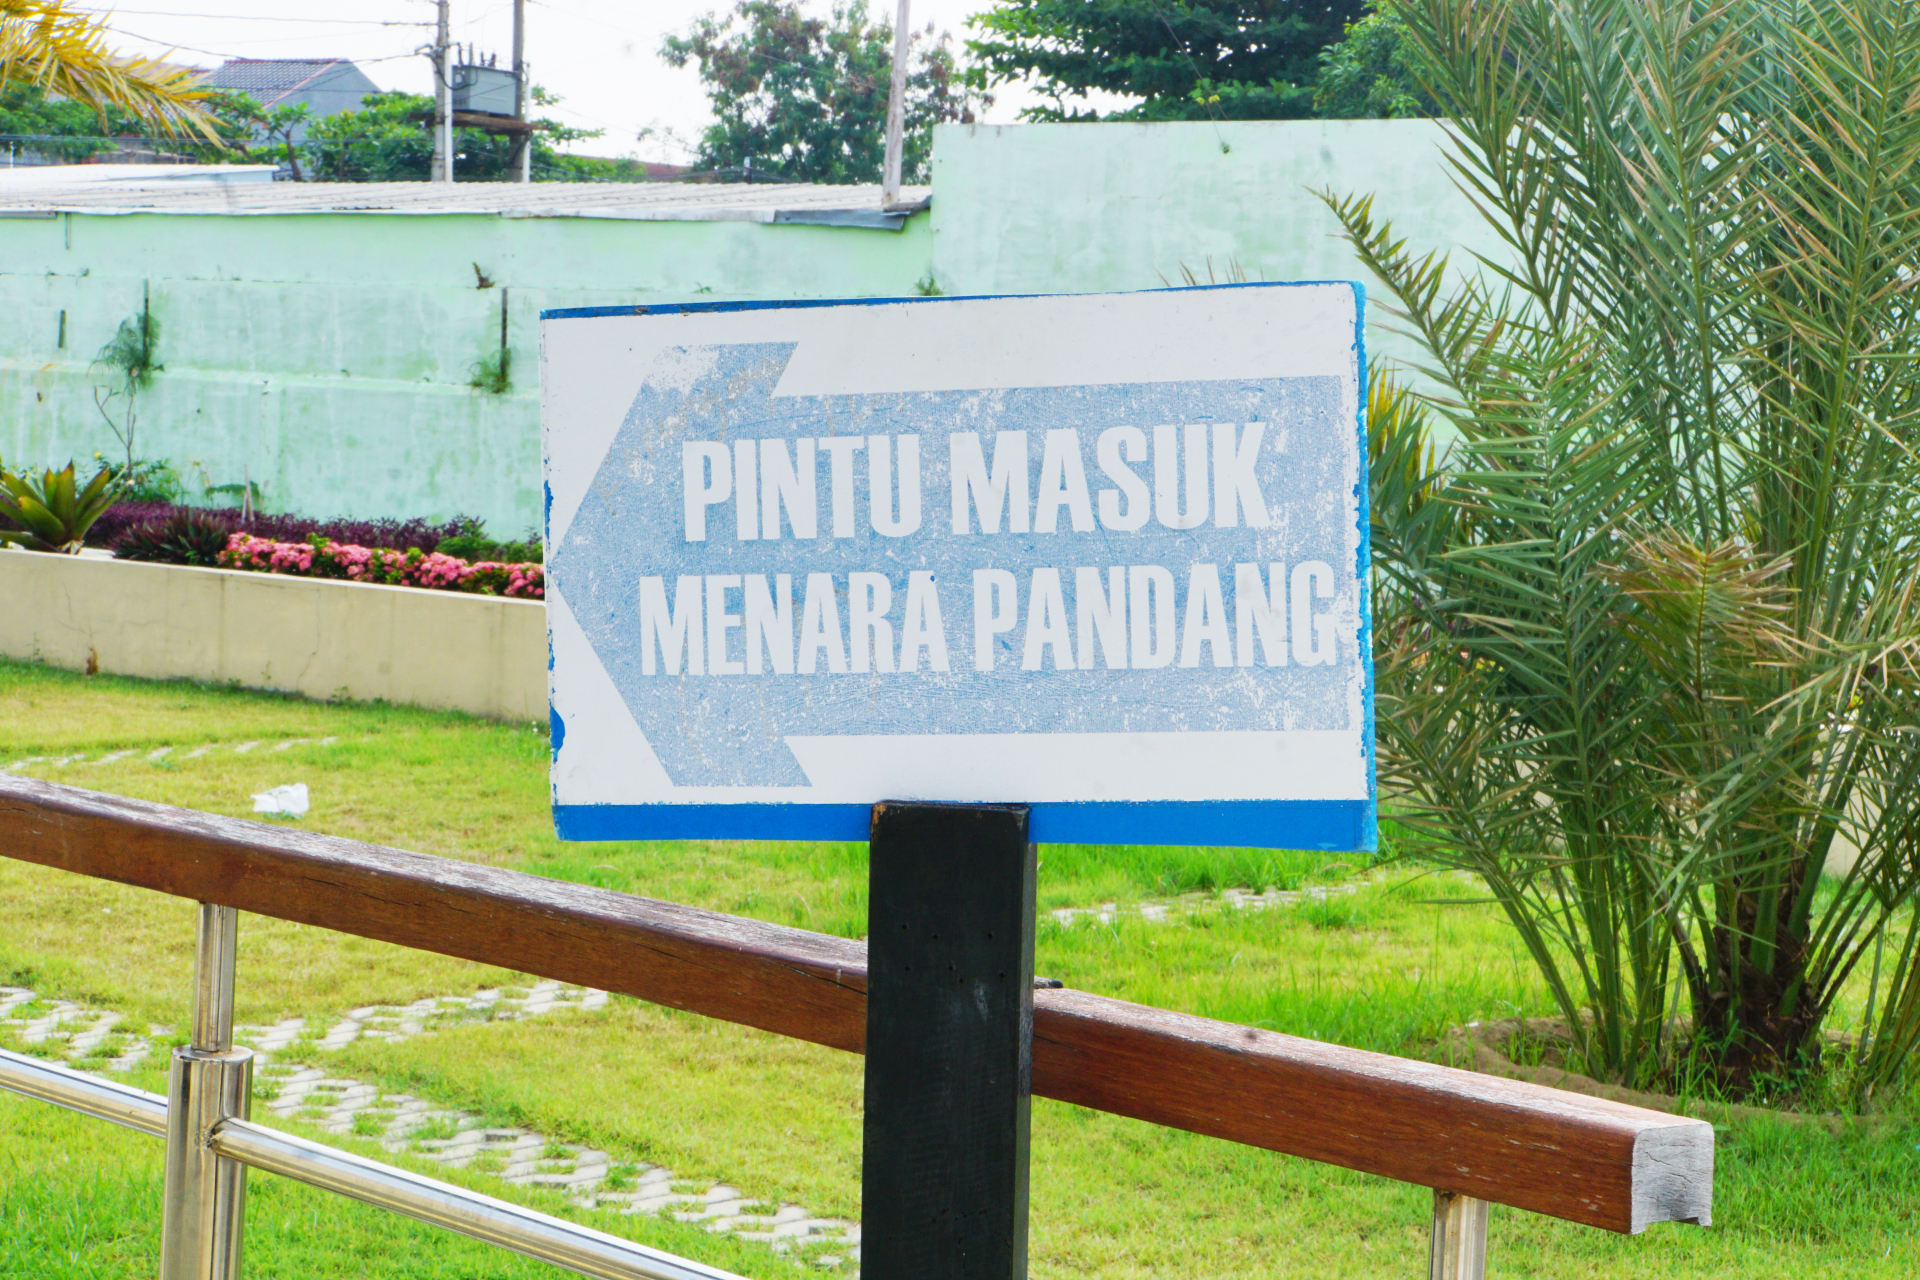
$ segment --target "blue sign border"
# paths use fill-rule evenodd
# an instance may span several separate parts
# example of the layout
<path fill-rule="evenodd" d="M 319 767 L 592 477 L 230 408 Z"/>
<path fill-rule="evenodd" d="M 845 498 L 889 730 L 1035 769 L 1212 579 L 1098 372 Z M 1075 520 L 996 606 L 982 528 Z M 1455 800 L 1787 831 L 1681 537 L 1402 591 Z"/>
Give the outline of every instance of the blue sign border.
<path fill-rule="evenodd" d="M 1277 847 L 1337 851 L 1373 850 L 1372 801 L 1182 801 L 1136 802 L 1096 801 L 1031 803 L 1031 835 L 1036 843 L 1068 843 Z M 740 804 L 684 805 L 664 804 L 554 806 L 556 830 L 560 839 L 579 841 L 716 838 L 863 841 L 868 838 L 870 806 L 855 804 Z M 1287 839 L 1276 842 L 1274 832 L 1283 831 Z"/>
<path fill-rule="evenodd" d="M 1036 843 L 1134 844 L 1290 848 L 1344 852 L 1371 852 L 1377 848 L 1377 787 L 1374 745 L 1374 677 L 1371 648 L 1370 553 L 1367 416 L 1369 386 L 1365 342 L 1365 287 L 1358 281 L 1295 281 L 1213 285 L 1129 292 L 1148 293 L 1334 285 L 1351 288 L 1355 302 L 1354 348 L 1359 378 L 1356 423 L 1358 449 L 1356 574 L 1361 583 L 1357 645 L 1362 668 L 1369 799 L 1349 801 L 1123 801 L 1039 802 L 1030 804 L 1032 837 Z M 661 804 L 552 806 L 557 837 L 570 841 L 677 839 L 766 839 L 866 841 L 872 808 L 862 804 Z M 540 312 L 540 320 L 850 306 L 911 304 L 1089 295 L 1005 294 L 834 299 L 761 300 L 548 309 Z M 551 492 L 544 481 L 544 540 L 551 547 Z M 553 752 L 557 755 L 565 728 L 550 705 Z"/>

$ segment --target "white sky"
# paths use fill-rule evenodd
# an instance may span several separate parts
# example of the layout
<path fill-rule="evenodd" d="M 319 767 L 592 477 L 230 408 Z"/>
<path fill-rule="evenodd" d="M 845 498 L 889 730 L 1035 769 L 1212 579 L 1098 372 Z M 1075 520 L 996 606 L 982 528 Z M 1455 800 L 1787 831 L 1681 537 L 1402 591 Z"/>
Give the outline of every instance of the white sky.
<path fill-rule="evenodd" d="M 572 125 L 606 130 L 602 138 L 574 144 L 570 150 L 682 163 L 710 116 L 695 70 L 670 68 L 657 54 L 664 34 L 684 31 L 699 14 L 732 7 L 731 0 L 527 0 L 527 57 L 535 81 L 566 100 L 550 114 Z M 291 0 L 130 0 L 126 6 L 86 6 L 110 13 L 115 46 L 127 52 L 172 56 L 179 63 L 211 68 L 228 58 L 344 57 L 356 61 L 380 88 L 429 92 L 429 63 L 413 51 L 432 39 L 436 5 L 430 0 L 332 0 L 325 6 L 300 5 Z M 512 0 L 451 0 L 452 38 L 511 64 Z M 922 29 L 930 20 L 962 41 L 966 16 L 992 7 L 992 0 L 912 0 L 912 26 Z M 1032 96 L 1018 87 L 1006 86 L 984 118 L 993 123 L 1011 122 Z M 872 12 L 891 11 L 898 0 L 868 0 Z M 826 14 L 829 0 L 805 0 L 807 9 Z"/>

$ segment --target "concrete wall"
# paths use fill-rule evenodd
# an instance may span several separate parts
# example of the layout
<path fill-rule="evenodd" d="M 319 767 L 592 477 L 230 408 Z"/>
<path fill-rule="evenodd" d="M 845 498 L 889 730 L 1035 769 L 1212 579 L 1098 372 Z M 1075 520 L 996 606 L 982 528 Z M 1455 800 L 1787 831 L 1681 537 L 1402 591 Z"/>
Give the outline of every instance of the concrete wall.
<path fill-rule="evenodd" d="M 517 534 L 540 519 L 536 315 L 541 308 L 723 299 L 910 295 L 928 281 L 946 293 L 1073 292 L 1152 288 L 1240 265 L 1251 279 L 1356 278 L 1361 274 L 1312 189 L 1379 192 L 1379 209 L 1425 245 L 1495 248 L 1445 171 L 1429 121 L 1127 125 L 944 126 L 935 137 L 933 209 L 897 232 L 736 222 L 645 222 L 454 215 L 86 216 L 0 219 L 0 459 L 11 465 L 55 463 L 117 449 L 93 402 L 93 357 L 147 296 L 162 327 L 160 376 L 139 402 L 138 453 L 171 459 L 203 483 L 260 482 L 270 508 L 324 515 L 479 515 L 499 534 Z M 499 349 L 504 305 L 514 387 L 499 396 L 469 386 L 476 365 Z M 1376 354 L 1408 354 L 1378 324 L 1370 342 Z"/>
<path fill-rule="evenodd" d="M 545 607 L 541 602 L 233 571 L 0 550 L 0 655 L 75 669 L 152 678 L 184 678 L 299 693 L 320 698 L 376 699 L 515 720 L 545 720 L 547 710 Z"/>
<path fill-rule="evenodd" d="M 271 507 L 321 515 L 478 515 L 499 534 L 518 534 L 540 520 L 537 315 L 542 308 L 735 297 L 910 294 L 927 269 L 930 228 L 923 216 L 899 232 L 726 222 L 630 222 L 461 216 L 296 215 L 262 216 L 65 215 L 54 219 L 0 219 L 0 459 L 11 465 L 54 464 L 119 448 L 94 402 L 93 389 L 108 380 L 91 363 L 146 298 L 161 326 L 160 373 L 138 402 L 137 453 L 171 460 L 216 483 L 259 482 Z M 477 365 L 500 349 L 504 306 L 513 388 L 499 396 L 470 386 Z"/>
<path fill-rule="evenodd" d="M 1431 120 L 1082 125 L 946 126 L 937 131 L 933 160 L 933 277 L 946 293 L 1088 292 L 1151 289 L 1187 283 L 1183 268 L 1203 283 L 1228 280 L 1236 266 L 1250 280 L 1285 281 L 1361 279 L 1377 301 L 1387 296 L 1356 261 L 1332 213 L 1316 192 L 1376 194 L 1375 216 L 1390 219 L 1417 250 L 1459 248 L 1503 256 L 1498 240 L 1454 184 L 1441 149 L 1443 129 Z M 1376 307 L 1370 324 L 1369 349 L 1406 362 L 1413 351 Z"/>

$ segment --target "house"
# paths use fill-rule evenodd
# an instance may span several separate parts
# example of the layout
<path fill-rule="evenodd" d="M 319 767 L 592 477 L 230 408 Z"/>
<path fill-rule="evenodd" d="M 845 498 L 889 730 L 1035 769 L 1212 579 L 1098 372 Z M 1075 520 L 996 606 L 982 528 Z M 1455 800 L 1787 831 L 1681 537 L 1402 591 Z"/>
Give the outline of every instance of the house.
<path fill-rule="evenodd" d="M 254 98 L 263 107 L 306 104 L 317 118 L 361 108 L 363 96 L 380 90 L 352 61 L 335 58 L 311 59 L 236 59 L 226 62 L 201 82 L 204 88 L 238 90 Z M 303 140 L 305 129 L 296 130 L 294 142 Z"/>

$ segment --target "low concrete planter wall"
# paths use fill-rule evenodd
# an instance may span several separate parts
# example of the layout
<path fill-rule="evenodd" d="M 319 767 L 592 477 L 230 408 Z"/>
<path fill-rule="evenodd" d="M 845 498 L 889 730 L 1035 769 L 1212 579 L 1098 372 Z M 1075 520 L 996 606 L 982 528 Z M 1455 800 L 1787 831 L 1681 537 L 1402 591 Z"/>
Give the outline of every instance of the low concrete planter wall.
<path fill-rule="evenodd" d="M 151 678 L 188 678 L 331 698 L 374 699 L 516 720 L 540 720 L 547 714 L 545 605 L 534 601 L 234 571 L 0 550 L 0 654 L 69 668 Z"/>

